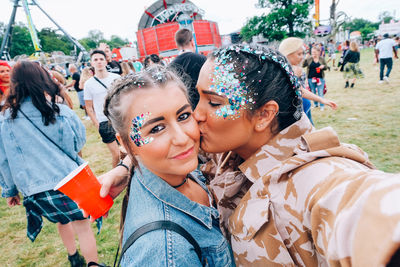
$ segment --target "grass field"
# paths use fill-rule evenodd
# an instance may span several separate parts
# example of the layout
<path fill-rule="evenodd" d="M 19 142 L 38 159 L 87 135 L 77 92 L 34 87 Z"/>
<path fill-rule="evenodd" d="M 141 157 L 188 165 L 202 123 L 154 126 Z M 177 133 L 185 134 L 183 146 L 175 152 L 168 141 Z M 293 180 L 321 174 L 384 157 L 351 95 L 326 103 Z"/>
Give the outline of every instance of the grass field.
<path fill-rule="evenodd" d="M 328 92 L 326 97 L 336 102 L 339 106 L 338 111 L 332 111 L 329 107 L 322 112 L 318 109 L 313 109 L 313 118 L 317 128 L 331 126 L 338 132 L 342 142 L 353 143 L 363 148 L 369 155 L 371 160 L 378 168 L 388 172 L 400 172 L 400 60 L 395 60 L 389 84 L 378 85 L 379 65 L 373 65 L 373 49 L 362 50 L 361 67 L 365 74 L 365 78 L 356 82 L 355 88 L 344 89 L 344 83 L 342 73 L 334 71 L 326 73 Z M 35 242 L 31 243 L 26 236 L 26 219 L 23 207 L 8 208 L 4 199 L 0 199 L 0 266 L 69 266 L 66 253 L 54 224 L 45 221 L 42 231 Z M 109 218 L 105 219 L 101 233 L 96 236 L 100 261 L 111 265 L 116 251 L 119 237 L 118 229 L 121 197 L 116 200 L 116 205 L 112 208 Z M 102 144 L 97 132 L 89 121 L 84 121 L 87 131 L 87 143 L 83 150 L 83 156 L 98 176 L 111 168 L 111 160 L 106 146 Z M 77 100 L 75 92 L 71 92 L 75 105 L 77 107 Z M 76 108 L 77 112 L 81 118 L 84 113 Z"/>

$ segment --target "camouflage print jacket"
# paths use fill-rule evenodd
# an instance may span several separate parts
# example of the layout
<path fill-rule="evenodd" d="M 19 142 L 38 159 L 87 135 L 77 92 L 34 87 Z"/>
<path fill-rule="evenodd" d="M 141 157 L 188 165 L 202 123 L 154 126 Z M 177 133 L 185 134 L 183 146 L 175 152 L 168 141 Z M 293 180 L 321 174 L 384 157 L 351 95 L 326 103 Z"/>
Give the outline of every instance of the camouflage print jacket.
<path fill-rule="evenodd" d="M 388 174 L 374 169 L 366 154 L 354 145 L 341 144 L 335 132 L 330 128 L 315 131 L 307 119 L 304 118 L 282 131 L 246 161 L 240 164 L 236 157 L 220 155 L 204 166 L 204 172 L 217 175 L 210 183 L 220 212 L 222 226 L 230 232 L 237 266 L 381 266 L 388 262 L 391 256 L 400 246 L 400 175 Z M 220 167 L 213 168 L 213 163 Z"/>

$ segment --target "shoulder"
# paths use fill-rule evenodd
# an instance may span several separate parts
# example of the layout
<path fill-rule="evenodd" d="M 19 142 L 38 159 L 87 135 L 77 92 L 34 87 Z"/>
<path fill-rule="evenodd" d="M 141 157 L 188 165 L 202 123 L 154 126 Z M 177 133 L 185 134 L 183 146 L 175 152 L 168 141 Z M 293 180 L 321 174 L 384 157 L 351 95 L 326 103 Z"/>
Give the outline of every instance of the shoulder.
<path fill-rule="evenodd" d="M 121 76 L 115 73 L 113 73 L 109 72 L 109 77 L 108 75 L 107 79 L 114 80 L 120 78 Z"/>

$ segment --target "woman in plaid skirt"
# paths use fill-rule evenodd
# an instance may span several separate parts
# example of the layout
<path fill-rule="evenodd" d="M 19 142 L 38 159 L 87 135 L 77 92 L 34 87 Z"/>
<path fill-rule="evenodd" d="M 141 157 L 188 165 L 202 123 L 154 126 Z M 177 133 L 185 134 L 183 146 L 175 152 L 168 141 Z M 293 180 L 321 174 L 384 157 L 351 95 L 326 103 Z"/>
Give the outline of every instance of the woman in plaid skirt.
<path fill-rule="evenodd" d="M 68 253 L 68 258 L 72 266 L 86 266 L 85 260 L 89 262 L 97 262 L 97 254 L 96 241 L 89 222 L 83 215 L 77 204 L 61 192 L 53 190 L 54 186 L 84 161 L 77 155 L 85 143 L 85 127 L 74 112 L 65 105 L 56 104 L 56 98 L 60 96 L 60 88 L 52 79 L 49 73 L 36 62 L 20 61 L 14 66 L 11 77 L 11 87 L 3 111 L 0 115 L 0 185 L 2 189 L 2 197 L 7 198 L 7 204 L 11 207 L 21 204 L 19 192 L 24 196 L 23 204 L 26 210 L 27 220 L 27 236 L 33 242 L 41 230 L 43 223 L 43 217 L 56 224 L 61 238 Z M 75 234 L 77 234 L 84 258 L 78 253 L 75 242 Z M 71 160 L 66 154 L 77 160 Z M 49 140 L 54 141 L 53 145 Z"/>

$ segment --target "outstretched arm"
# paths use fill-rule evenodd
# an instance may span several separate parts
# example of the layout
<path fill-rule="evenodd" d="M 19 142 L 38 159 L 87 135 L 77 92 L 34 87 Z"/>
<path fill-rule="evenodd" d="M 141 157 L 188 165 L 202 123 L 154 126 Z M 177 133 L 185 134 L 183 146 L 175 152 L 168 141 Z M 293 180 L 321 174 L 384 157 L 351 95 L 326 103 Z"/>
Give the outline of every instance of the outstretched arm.
<path fill-rule="evenodd" d="M 323 98 L 307 90 L 302 87 L 301 89 L 303 97 L 313 101 L 316 101 L 322 103 L 322 104 L 330 106 L 333 110 L 336 110 L 337 108 L 337 104 L 334 102 L 328 99 Z"/>

